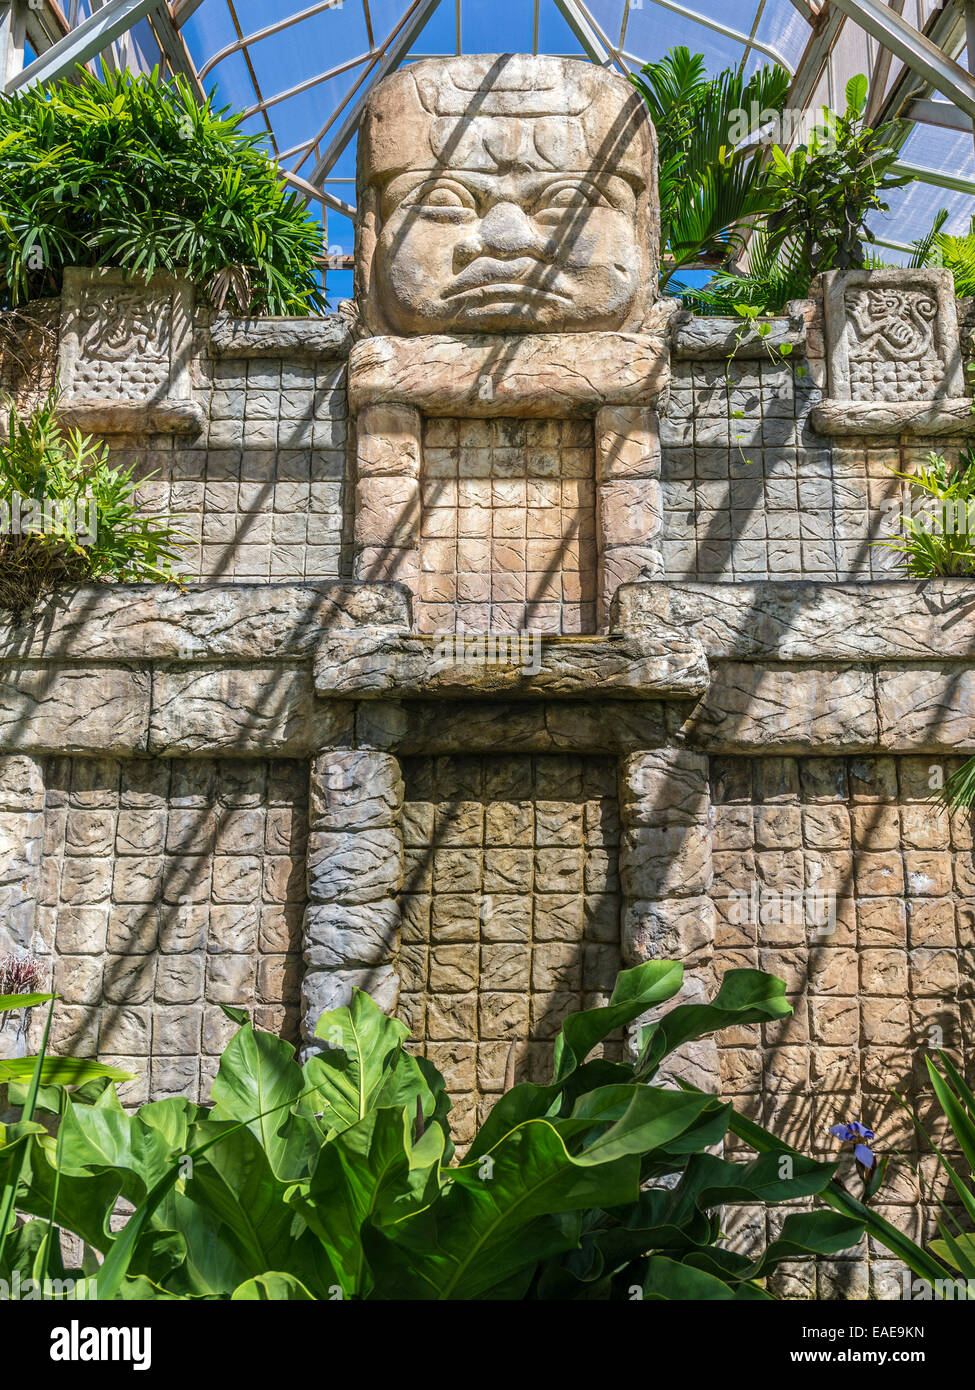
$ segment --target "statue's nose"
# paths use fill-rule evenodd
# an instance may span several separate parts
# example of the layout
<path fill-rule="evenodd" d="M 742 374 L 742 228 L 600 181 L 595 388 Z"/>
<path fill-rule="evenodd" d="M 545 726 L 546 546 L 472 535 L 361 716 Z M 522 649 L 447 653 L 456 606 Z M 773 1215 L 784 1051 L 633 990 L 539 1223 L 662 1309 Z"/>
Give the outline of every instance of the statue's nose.
<path fill-rule="evenodd" d="M 484 254 L 514 257 L 533 251 L 537 253 L 542 250 L 543 243 L 526 212 L 516 203 L 507 201 L 493 204 L 474 232 L 456 247 L 461 256 L 468 259 Z"/>

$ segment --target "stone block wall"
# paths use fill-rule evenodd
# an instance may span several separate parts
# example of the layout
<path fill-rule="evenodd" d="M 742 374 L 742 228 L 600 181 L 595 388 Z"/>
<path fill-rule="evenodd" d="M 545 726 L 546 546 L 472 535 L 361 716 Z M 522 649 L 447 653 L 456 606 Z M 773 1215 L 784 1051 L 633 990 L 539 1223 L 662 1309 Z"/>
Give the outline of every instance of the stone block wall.
<path fill-rule="evenodd" d="M 455 1100 L 451 1118 L 455 1140 L 466 1144 L 511 1077 L 543 1083 L 551 1080 L 552 1040 L 566 1014 L 607 1003 L 620 967 L 619 819 L 616 763 L 607 757 L 491 755 L 404 759 L 402 946 L 397 959 L 402 991 L 400 1009 L 419 1047 L 445 1075 Z"/>
<path fill-rule="evenodd" d="M 876 1131 L 890 1160 L 890 1176 L 877 1208 L 903 1230 L 934 1236 L 933 1211 L 922 1198 L 915 1166 L 927 1185 L 942 1188 L 934 1158 L 894 1093 L 917 1099 L 924 1129 L 939 1145 L 953 1141 L 931 1094 L 923 1059 L 942 1047 L 964 1074 L 972 1072 L 975 1007 L 975 870 L 970 819 L 932 802 L 932 793 L 958 762 L 929 756 L 723 758 L 711 759 L 714 839 L 715 970 L 762 968 L 784 979 L 796 1012 L 780 1023 L 724 1031 L 717 1040 L 722 1090 L 739 1108 L 803 1151 L 826 1156 L 836 1151 L 828 1127 L 855 1117 Z M 899 1297 L 892 1265 L 880 1250 L 869 1261 L 829 1263 L 819 1274 L 821 1296 Z M 772 1213 L 741 1218 L 743 1238 L 754 1237 L 758 1218 L 770 1235 L 777 1219 Z M 790 1273 L 792 1291 L 815 1290 L 816 1269 Z"/>
<path fill-rule="evenodd" d="M 42 836 L 34 874 L 32 931 L 26 941 L 46 964 L 52 986 L 60 995 L 52 1034 L 54 1050 L 82 1056 L 97 1055 L 140 1076 L 120 1090 L 128 1104 L 173 1095 L 206 1096 L 219 1055 L 235 1028 L 219 1005 L 248 1007 L 258 1025 L 297 1040 L 305 882 L 307 764 L 283 760 L 48 758 L 35 763 L 34 793 Z"/>

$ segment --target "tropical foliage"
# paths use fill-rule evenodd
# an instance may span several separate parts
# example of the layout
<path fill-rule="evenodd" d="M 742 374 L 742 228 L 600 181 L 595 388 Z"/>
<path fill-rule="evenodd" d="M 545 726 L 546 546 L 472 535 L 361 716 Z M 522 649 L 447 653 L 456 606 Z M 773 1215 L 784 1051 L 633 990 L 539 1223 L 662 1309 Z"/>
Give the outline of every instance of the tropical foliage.
<path fill-rule="evenodd" d="M 912 498 L 921 504 L 904 518 L 902 534 L 884 539 L 876 543 L 900 556 L 903 567 L 910 577 L 921 578 L 969 576 L 975 573 L 975 556 L 971 524 L 975 519 L 975 449 L 969 448 L 955 465 L 949 466 L 944 456 L 932 452 L 927 455 L 927 463 L 911 473 L 894 473 L 909 484 Z"/>
<path fill-rule="evenodd" d="M 315 257 L 321 253 L 322 232 L 294 193 L 285 191 L 258 138 L 240 130 L 241 116 L 198 103 L 186 82 L 124 72 L 96 78 L 81 69 L 73 79 L 0 97 L 0 307 L 59 292 L 64 265 L 123 267 L 138 276 L 181 269 L 209 293 L 215 305 L 243 314 L 303 315 L 322 307 Z"/>
<path fill-rule="evenodd" d="M 135 479 L 133 467 L 114 466 L 107 445 L 63 427 L 58 418 L 56 397 L 52 394 L 33 412 L 23 416 L 13 402 L 8 402 L 6 428 L 0 435 L 0 508 L 4 523 L 0 536 L 0 607 L 19 614 L 30 608 L 44 592 L 66 583 L 118 581 L 176 581 L 180 535 L 169 516 L 141 513 L 136 492 L 148 478 Z"/>
<path fill-rule="evenodd" d="M 568 1017 L 555 1041 L 553 1082 L 515 1085 L 499 1099 L 462 1160 L 453 1155 L 443 1079 L 431 1064 L 405 1051 L 406 1026 L 384 1016 L 365 993 L 321 1017 L 316 1031 L 326 1046 L 299 1067 L 290 1045 L 244 1021 L 222 1056 L 208 1107 L 175 1097 L 126 1113 L 108 1080 L 70 1090 L 54 1081 L 39 1087 L 36 1104 L 59 1117 L 55 1135 L 27 1120 L 0 1130 L 0 1182 L 16 1186 L 16 1208 L 29 1219 L 8 1231 L 0 1275 L 63 1277 L 55 1231 L 70 1230 L 98 1254 L 98 1298 L 373 1299 L 765 1299 L 764 1279 L 780 1261 L 844 1250 L 860 1238 L 863 1222 L 826 1211 L 789 1213 L 776 1240 L 754 1257 L 731 1252 L 721 1238 L 720 1207 L 788 1201 L 824 1192 L 834 1168 L 803 1157 L 732 1161 L 715 1156 L 734 1112 L 716 1096 L 655 1085 L 658 1068 L 677 1046 L 721 1028 L 778 1019 L 791 1012 L 781 980 L 755 971 L 729 971 L 712 1003 L 678 1006 L 641 1029 L 637 1061 L 617 1062 L 589 1056 L 608 1035 L 672 998 L 681 987 L 682 966 L 661 960 L 620 974 L 610 1005 Z M 110 1225 L 119 1198 L 134 1209 L 119 1234 Z"/>
<path fill-rule="evenodd" d="M 738 69 L 729 68 L 713 78 L 706 77 L 704 56 L 678 46 L 656 62 L 649 63 L 631 78 L 645 99 L 658 136 L 662 255 L 669 260 L 661 278 L 664 285 L 679 268 L 711 258 L 723 263 L 740 249 L 743 236 L 757 216 L 771 209 L 763 166 L 765 151 L 759 146 L 733 137 L 735 119 L 741 111 L 769 116 L 783 111 L 790 76 L 780 66 L 765 67 L 746 80 Z"/>
<path fill-rule="evenodd" d="M 825 108 L 805 139 L 788 154 L 779 144 L 771 144 L 768 163 L 751 168 L 763 218 L 748 246 L 748 269 L 740 273 L 725 267 L 701 290 L 684 291 L 685 302 L 699 312 L 729 314 L 740 302 L 770 313 L 781 311 L 790 299 L 804 297 L 814 276 L 827 270 L 864 268 L 871 262 L 868 247 L 875 237 L 866 222 L 871 213 L 890 210 L 883 193 L 910 180 L 892 171 L 897 159 L 894 125 L 873 130 L 864 119 L 868 93 L 867 79 L 860 74 L 847 84 L 845 111 L 841 114 Z"/>

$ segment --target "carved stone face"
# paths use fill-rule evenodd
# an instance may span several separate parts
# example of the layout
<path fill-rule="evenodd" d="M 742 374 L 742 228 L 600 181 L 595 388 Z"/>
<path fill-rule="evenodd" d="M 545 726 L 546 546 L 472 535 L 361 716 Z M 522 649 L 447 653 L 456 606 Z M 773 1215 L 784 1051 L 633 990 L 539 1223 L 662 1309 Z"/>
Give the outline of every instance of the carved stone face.
<path fill-rule="evenodd" d="M 657 292 L 657 213 L 654 135 L 639 96 L 624 80 L 585 62 L 545 57 L 483 55 L 417 63 L 379 84 L 366 109 L 359 139 L 357 270 L 366 323 L 376 333 L 412 334 L 606 330 L 639 327 Z"/>

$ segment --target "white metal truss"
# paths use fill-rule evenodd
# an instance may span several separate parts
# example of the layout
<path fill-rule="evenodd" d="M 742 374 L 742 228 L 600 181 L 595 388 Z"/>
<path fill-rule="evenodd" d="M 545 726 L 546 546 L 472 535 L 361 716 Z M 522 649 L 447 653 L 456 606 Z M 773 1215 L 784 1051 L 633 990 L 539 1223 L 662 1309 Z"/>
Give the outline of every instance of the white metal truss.
<path fill-rule="evenodd" d="M 148 27 L 159 51 L 157 59 L 167 72 L 185 75 L 198 95 L 231 64 L 243 63 L 254 97 L 237 104 L 262 121 L 285 180 L 303 195 L 351 218 L 355 209 L 333 189 L 351 181 L 334 177 L 335 164 L 355 134 L 368 94 L 385 74 L 419 55 L 420 38 L 441 0 L 403 0 L 386 34 L 377 33 L 369 0 L 273 0 L 265 5 L 266 22 L 242 28 L 233 0 L 87 0 L 0 0 L 0 90 L 12 91 L 72 74 L 77 64 L 130 62 L 135 50 L 118 48 L 135 26 Z M 660 53 L 640 51 L 634 9 L 654 9 L 693 28 L 687 42 L 707 54 L 709 37 L 740 49 L 742 67 L 752 59 L 778 62 L 792 74 L 789 106 L 803 108 L 822 99 L 823 84 L 843 50 L 844 26 L 854 25 L 873 38 L 870 119 L 899 120 L 905 141 L 917 122 L 963 133 L 975 123 L 975 77 L 958 60 L 968 38 L 968 69 L 975 69 L 975 0 L 739 0 L 720 17 L 700 11 L 693 0 L 623 0 L 611 30 L 602 8 L 598 18 L 588 0 L 523 0 L 531 15 L 532 51 L 539 51 L 540 5 L 555 5 L 585 56 L 601 65 L 628 73 Z M 334 62 L 280 90 L 263 90 L 260 82 L 262 44 L 317 15 L 338 26 L 350 5 L 361 6 L 367 40 L 360 53 L 336 55 Z M 349 86 L 318 127 L 283 149 L 277 135 L 277 109 L 294 98 L 345 76 Z M 221 12 L 235 36 L 192 60 L 186 27 L 205 5 Z M 768 21 L 778 7 L 790 13 L 793 38 L 797 14 L 808 27 L 808 39 L 798 60 L 789 62 Z M 916 177 L 955 191 L 975 191 L 955 170 L 920 170 L 905 164 Z M 462 51 L 465 0 L 453 0 L 457 52 Z M 38 56 L 25 65 L 25 42 Z"/>

